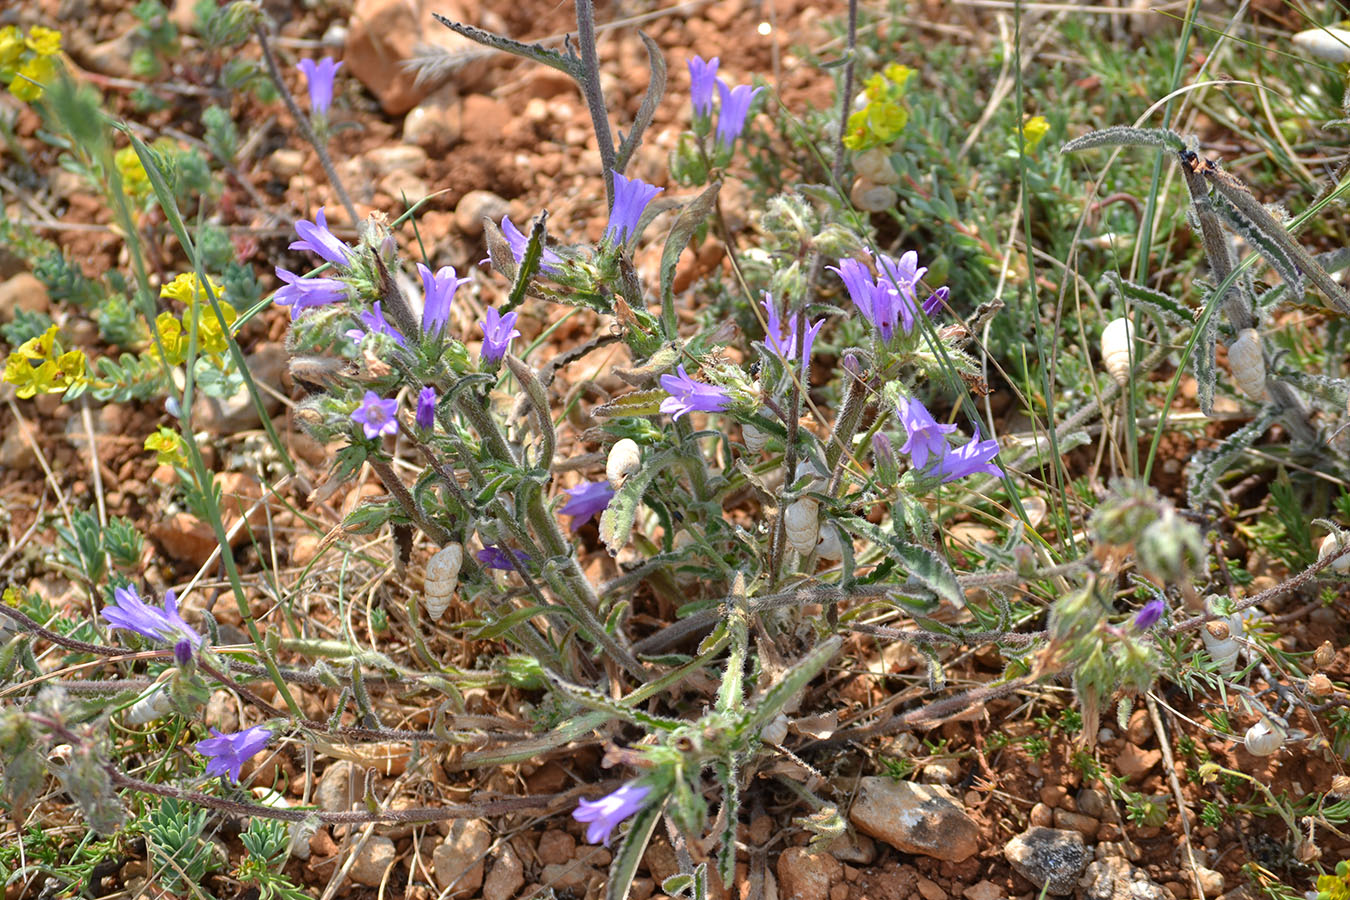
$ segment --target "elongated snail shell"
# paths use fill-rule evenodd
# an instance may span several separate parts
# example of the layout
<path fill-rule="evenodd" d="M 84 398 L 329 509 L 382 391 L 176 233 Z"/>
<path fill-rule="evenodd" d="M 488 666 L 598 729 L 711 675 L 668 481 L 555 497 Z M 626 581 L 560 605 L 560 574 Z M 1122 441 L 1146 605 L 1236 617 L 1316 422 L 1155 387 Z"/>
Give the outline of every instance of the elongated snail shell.
<path fill-rule="evenodd" d="M 1242 329 L 1228 350 L 1229 363 L 1235 385 L 1248 397 L 1255 400 L 1263 400 L 1266 391 L 1265 387 L 1266 375 L 1260 337 L 1256 329 Z"/>
<path fill-rule="evenodd" d="M 124 718 L 125 725 L 144 725 L 162 718 L 170 713 L 173 709 L 173 703 L 163 684 L 157 684 L 152 686 L 145 692 L 128 708 Z"/>
<path fill-rule="evenodd" d="M 817 556 L 822 559 L 833 561 L 841 560 L 843 556 L 843 549 L 837 529 L 833 527 L 826 527 L 821 533 L 816 549 Z"/>
<path fill-rule="evenodd" d="M 1112 320 L 1103 331 L 1101 339 L 1101 353 L 1104 367 L 1114 380 L 1123 387 L 1128 383 L 1130 372 L 1130 356 L 1133 339 L 1133 326 L 1129 319 L 1123 317 Z"/>
<path fill-rule="evenodd" d="M 1335 534 L 1328 534 L 1323 540 L 1319 548 L 1319 561 L 1337 553 L 1340 548 L 1340 544 Z M 1342 573 L 1350 572 L 1350 553 L 1339 557 L 1329 566 L 1331 570 Z"/>
<path fill-rule="evenodd" d="M 749 423 L 742 423 L 742 430 L 743 440 L 747 448 L 751 453 L 758 454 L 763 450 L 767 443 L 769 434 L 761 430 Z"/>
<path fill-rule="evenodd" d="M 781 744 L 786 739 L 788 732 L 788 721 L 786 715 L 780 714 L 762 727 L 760 734 L 761 740 L 765 743 L 773 745 Z"/>
<path fill-rule="evenodd" d="M 861 210 L 869 212 L 881 212 L 894 208 L 898 201 L 898 195 L 894 189 L 886 185 L 880 185 L 860 176 L 855 181 L 850 192 L 850 199 L 854 206 Z"/>
<path fill-rule="evenodd" d="M 425 583 L 424 605 L 431 621 L 436 621 L 443 615 L 455 590 L 462 562 L 462 546 L 458 543 L 452 543 L 447 545 L 431 557 L 426 566 L 424 579 Z"/>
<path fill-rule="evenodd" d="M 784 513 L 785 528 L 788 542 L 796 551 L 804 556 L 809 554 L 816 548 L 819 536 L 819 504 L 811 498 L 800 498 L 788 506 Z"/>
<path fill-rule="evenodd" d="M 609 453 L 606 463 L 606 479 L 614 490 L 619 490 L 630 476 L 639 470 L 641 462 L 641 453 L 638 444 L 632 439 L 624 438 L 615 443 Z"/>
<path fill-rule="evenodd" d="M 1264 717 L 1248 729 L 1244 737 L 1244 745 L 1248 753 L 1254 756 L 1263 757 L 1270 756 L 1279 750 L 1284 741 L 1284 735 L 1278 727 L 1273 725 Z"/>
<path fill-rule="evenodd" d="M 1236 613 L 1229 616 L 1214 620 L 1200 629 L 1200 635 L 1210 657 L 1216 662 L 1221 673 L 1227 675 L 1235 672 L 1245 633 L 1244 619 L 1240 614 Z M 1216 626 L 1213 631 L 1210 626 Z"/>
<path fill-rule="evenodd" d="M 1291 39 L 1293 44 L 1305 51 L 1308 55 L 1338 63 L 1350 62 L 1350 31 L 1337 28 L 1326 27 L 1306 30 L 1293 35 Z"/>
<path fill-rule="evenodd" d="M 900 178 L 891 163 L 889 152 L 885 148 L 878 147 L 862 152 L 854 157 L 854 167 L 857 174 L 875 185 L 882 186 L 892 186 L 899 183 Z"/>

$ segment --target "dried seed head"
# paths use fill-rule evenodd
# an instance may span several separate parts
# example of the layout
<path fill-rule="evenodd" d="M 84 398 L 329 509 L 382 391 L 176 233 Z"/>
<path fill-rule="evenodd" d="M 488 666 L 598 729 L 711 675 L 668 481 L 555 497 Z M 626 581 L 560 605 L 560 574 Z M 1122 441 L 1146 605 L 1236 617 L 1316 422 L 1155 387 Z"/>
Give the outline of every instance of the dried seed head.
<path fill-rule="evenodd" d="M 1307 679 L 1307 687 L 1308 693 L 1316 697 L 1325 697 L 1331 695 L 1335 690 L 1334 686 L 1328 676 L 1320 672 L 1312 675 Z"/>
<path fill-rule="evenodd" d="M 1322 857 L 1322 852 L 1311 838 L 1305 838 L 1298 841 L 1295 852 L 1299 861 L 1309 865 Z"/>
<path fill-rule="evenodd" d="M 1323 641 L 1314 652 L 1313 657 L 1314 665 L 1318 668 L 1325 668 L 1333 662 L 1335 657 L 1335 651 L 1333 646 L 1330 641 Z"/>
<path fill-rule="evenodd" d="M 1225 640 L 1229 638 L 1230 634 L 1230 630 L 1228 624 L 1223 621 L 1212 621 L 1205 624 L 1205 628 L 1211 636 L 1217 640 Z"/>

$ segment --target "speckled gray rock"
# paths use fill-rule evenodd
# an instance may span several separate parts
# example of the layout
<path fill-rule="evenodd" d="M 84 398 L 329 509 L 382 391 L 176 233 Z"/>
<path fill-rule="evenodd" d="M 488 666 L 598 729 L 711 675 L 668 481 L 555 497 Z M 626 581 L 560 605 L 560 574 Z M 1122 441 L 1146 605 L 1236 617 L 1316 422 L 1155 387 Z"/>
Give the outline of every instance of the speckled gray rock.
<path fill-rule="evenodd" d="M 1170 893 L 1163 887 L 1151 881 L 1143 870 L 1133 866 L 1124 858 L 1117 856 L 1109 856 L 1090 863 L 1079 883 L 1082 888 L 1081 900 L 1171 900 Z"/>
<path fill-rule="evenodd" d="M 1033 827 L 1009 840 L 1004 849 L 1005 856 L 1014 869 L 1038 889 L 1045 888 L 1051 895 L 1070 895 L 1077 885 L 1078 879 L 1088 862 L 1089 856 L 1081 834 L 1077 832 L 1043 827 Z"/>
<path fill-rule="evenodd" d="M 857 797 L 850 811 L 850 820 L 859 830 L 904 852 L 925 855 L 953 862 L 960 862 L 974 855 L 978 849 L 979 827 L 944 785 L 925 785 L 875 776 L 862 779 Z"/>

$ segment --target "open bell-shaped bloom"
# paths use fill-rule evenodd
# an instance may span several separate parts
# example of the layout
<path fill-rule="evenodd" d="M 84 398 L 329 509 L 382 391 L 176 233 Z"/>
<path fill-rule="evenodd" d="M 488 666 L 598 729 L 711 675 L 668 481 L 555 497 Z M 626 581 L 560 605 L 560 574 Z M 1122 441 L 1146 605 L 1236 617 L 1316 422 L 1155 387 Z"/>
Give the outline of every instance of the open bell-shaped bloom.
<path fill-rule="evenodd" d="M 264 726 L 258 725 L 240 732 L 228 734 L 211 728 L 212 738 L 197 742 L 195 746 L 199 753 L 209 758 L 205 773 L 209 776 L 223 776 L 233 783 L 238 783 L 243 764 L 265 748 L 273 736 L 271 730 Z"/>
<path fill-rule="evenodd" d="M 587 522 L 606 509 L 615 494 L 614 490 L 605 479 L 598 482 L 586 482 L 565 490 L 569 497 L 568 502 L 558 511 L 562 514 L 572 517 L 570 528 L 575 533 Z"/>
<path fill-rule="evenodd" d="M 176 644 L 186 641 L 194 648 L 200 647 L 204 641 L 179 614 L 175 592 L 166 590 L 161 607 L 151 606 L 142 599 L 134 585 L 114 589 L 114 604 L 104 608 L 101 614 L 113 630 L 119 629 L 131 631 L 151 640 L 168 644 Z"/>
<path fill-rule="evenodd" d="M 588 823 L 586 839 L 589 843 L 603 843 L 608 847 L 614 831 L 622 821 L 642 809 L 651 790 L 648 786 L 629 783 L 597 801 L 579 800 L 577 809 L 573 813 L 573 818 L 581 822 Z"/>
<path fill-rule="evenodd" d="M 692 411 L 721 412 L 728 406 L 730 399 L 725 389 L 717 386 L 695 381 L 689 376 L 682 364 L 678 368 L 678 375 L 661 375 L 660 380 L 661 387 L 672 395 L 661 402 L 659 409 L 663 413 L 671 414 L 675 420 Z"/>
<path fill-rule="evenodd" d="M 900 452 L 910 454 L 915 468 L 924 468 L 930 456 L 941 458 L 948 452 L 949 446 L 945 436 L 957 430 L 956 424 L 939 425 L 922 402 L 915 398 L 907 398 L 902 400 L 898 408 L 901 421 L 906 430 L 908 438 L 905 444 L 901 446 Z"/>
<path fill-rule="evenodd" d="M 316 212 L 314 222 L 302 219 L 296 221 L 293 226 L 301 239 L 290 244 L 289 249 L 311 251 L 332 264 L 345 266 L 351 263 L 354 252 L 347 244 L 335 236 L 327 226 L 324 210 L 321 206 Z"/>
<path fill-rule="evenodd" d="M 275 292 L 273 302 L 278 305 L 291 307 L 291 319 L 297 318 L 301 310 L 344 301 L 349 293 L 346 284 L 336 279 L 317 277 L 307 278 L 299 276 L 283 268 L 275 267 L 275 274 L 286 284 Z"/>
<path fill-rule="evenodd" d="M 480 356 L 482 360 L 492 362 L 500 360 L 506 353 L 512 340 L 521 334 L 514 326 L 519 315 L 515 311 L 502 315 L 494 307 L 486 307 L 484 320 L 479 324 L 484 336 Z"/>
<path fill-rule="evenodd" d="M 325 115 L 331 105 L 336 72 L 344 63 L 335 61 L 331 58 L 327 57 L 320 60 L 301 60 L 296 66 L 306 77 L 312 112 L 317 115 Z"/>
<path fill-rule="evenodd" d="M 614 200 L 604 237 L 605 241 L 615 245 L 626 243 L 636 232 L 642 215 L 648 205 L 663 188 L 656 187 L 636 178 L 628 179 L 616 171 L 611 170 L 614 192 Z"/>
<path fill-rule="evenodd" d="M 454 267 L 445 266 L 433 273 L 426 265 L 418 262 L 417 267 L 424 289 L 425 300 L 421 324 L 424 332 L 429 333 L 443 332 L 448 324 L 451 306 L 457 289 L 463 284 L 469 282 L 470 278 L 458 278 Z"/>
<path fill-rule="evenodd" d="M 716 143 L 723 152 L 729 152 L 745 127 L 750 106 L 754 99 L 764 88 L 745 85 L 730 88 L 720 77 L 716 82 L 720 97 L 720 105 L 716 133 Z"/>
<path fill-rule="evenodd" d="M 360 405 L 351 415 L 351 419 L 362 426 L 365 437 L 372 440 L 388 435 L 395 435 L 398 430 L 397 410 L 398 406 L 397 398 L 382 399 L 375 391 L 367 390 Z"/>

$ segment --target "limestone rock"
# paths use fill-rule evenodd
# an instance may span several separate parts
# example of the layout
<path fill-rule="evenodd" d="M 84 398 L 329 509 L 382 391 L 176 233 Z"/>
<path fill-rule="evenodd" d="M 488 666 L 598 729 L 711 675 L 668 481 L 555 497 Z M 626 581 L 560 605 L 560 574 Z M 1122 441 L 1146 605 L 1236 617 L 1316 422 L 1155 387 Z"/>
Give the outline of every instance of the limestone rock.
<path fill-rule="evenodd" d="M 1107 856 L 1088 865 L 1080 881 L 1082 900 L 1171 900 L 1169 893 L 1161 886 L 1151 881 L 1143 870 L 1133 866 L 1123 857 Z"/>
<path fill-rule="evenodd" d="M 850 811 L 850 819 L 858 829 L 905 852 L 925 855 L 953 862 L 959 862 L 973 856 L 978 850 L 979 827 L 944 785 L 923 785 L 874 776 L 862 779 L 857 800 Z"/>
<path fill-rule="evenodd" d="M 45 284 L 31 273 L 22 272 L 0 283 L 0 321 L 8 322 L 14 318 L 15 310 L 22 309 L 29 312 L 48 313 L 50 309 L 50 298 Z"/>
<path fill-rule="evenodd" d="M 1161 759 L 1162 755 L 1160 750 L 1145 750 L 1127 743 L 1116 757 L 1116 768 L 1131 781 L 1138 781 L 1158 764 Z"/>
<path fill-rule="evenodd" d="M 418 44 L 428 45 L 451 54 L 465 54 L 482 50 L 478 45 L 452 31 L 433 18 L 431 14 L 437 12 L 452 20 L 474 24 L 466 4 L 444 0 L 357 0 L 352 13 L 343 54 L 348 70 L 374 94 L 387 114 L 395 116 L 407 113 L 438 86 L 433 82 L 417 85 L 415 72 L 404 67 L 404 63 L 418 54 Z M 479 80 L 487 70 L 485 58 L 465 62 L 455 73 L 456 82 L 463 85 Z"/>
<path fill-rule="evenodd" d="M 366 886 L 376 887 L 381 884 L 387 871 L 397 856 L 394 842 L 386 837 L 373 834 L 362 848 L 357 852 L 349 874 L 352 880 Z"/>
<path fill-rule="evenodd" d="M 498 223 L 509 211 L 509 204 L 505 199 L 487 190 L 472 190 L 465 194 L 460 200 L 455 209 L 455 224 L 466 236 L 475 237 L 483 233 L 483 218 L 488 218 Z"/>
<path fill-rule="evenodd" d="M 842 878 L 842 865 L 829 853 L 811 853 L 806 847 L 790 847 L 779 856 L 776 868 L 780 889 L 780 896 L 792 897 L 796 900 L 829 900 L 831 886 Z"/>
<path fill-rule="evenodd" d="M 1077 832 L 1040 827 L 1033 827 L 1009 840 L 1004 849 L 1005 856 L 1016 871 L 1033 884 L 1038 890 L 1043 888 L 1053 895 L 1067 895 L 1073 892 L 1088 860 L 1088 851 L 1084 844 L 1082 835 Z"/>
<path fill-rule="evenodd" d="M 340 761 L 330 765 L 324 772 L 319 781 L 315 791 L 315 804 L 320 810 L 334 812 L 351 810 L 354 806 L 354 792 L 352 786 L 352 764 L 347 761 Z"/>
<path fill-rule="evenodd" d="M 525 882 L 523 864 L 512 845 L 506 843 L 487 875 L 482 886 L 482 900 L 510 900 Z"/>
<path fill-rule="evenodd" d="M 443 151 L 459 141 L 463 131 L 463 106 L 456 88 L 451 84 L 432 94 L 407 113 L 404 121 L 402 139 L 405 143 L 416 145 L 428 151 Z"/>
<path fill-rule="evenodd" d="M 484 881 L 484 859 L 492 841 L 491 830 L 485 821 L 478 819 L 458 819 L 453 821 L 450 832 L 433 853 L 433 868 L 437 883 L 443 891 L 450 890 L 449 898 L 468 898 L 475 894 Z"/>

